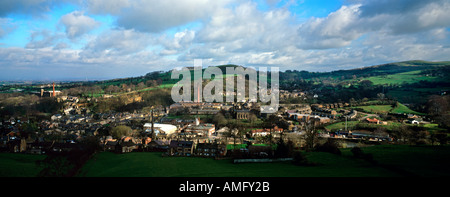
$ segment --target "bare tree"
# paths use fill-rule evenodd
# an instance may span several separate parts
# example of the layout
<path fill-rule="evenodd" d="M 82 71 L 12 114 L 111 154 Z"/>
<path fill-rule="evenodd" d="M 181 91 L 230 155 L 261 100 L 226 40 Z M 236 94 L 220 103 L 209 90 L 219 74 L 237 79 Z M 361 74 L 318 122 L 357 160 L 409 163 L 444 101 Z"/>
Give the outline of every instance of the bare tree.
<path fill-rule="evenodd" d="M 311 151 L 314 147 L 315 143 L 316 143 L 318 138 L 317 134 L 318 132 L 315 128 L 315 120 L 309 120 L 305 125 L 304 129 L 305 133 L 304 137 L 306 142 L 306 147 L 305 145 L 306 151 Z"/>
<path fill-rule="evenodd" d="M 403 125 L 395 129 L 393 134 L 396 138 L 398 143 L 402 143 L 405 144 L 408 140 L 410 143 L 410 139 L 412 132 L 406 125 Z"/>

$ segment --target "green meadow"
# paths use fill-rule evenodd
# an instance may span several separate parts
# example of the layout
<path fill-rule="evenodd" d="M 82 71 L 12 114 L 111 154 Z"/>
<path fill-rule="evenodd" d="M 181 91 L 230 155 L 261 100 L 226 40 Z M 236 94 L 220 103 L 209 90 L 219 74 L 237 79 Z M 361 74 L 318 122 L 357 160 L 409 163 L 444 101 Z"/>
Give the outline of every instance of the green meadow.
<path fill-rule="evenodd" d="M 373 85 L 396 84 L 409 83 L 416 83 L 422 81 L 441 81 L 439 77 L 432 77 L 419 74 L 423 71 L 419 70 L 415 70 L 417 71 L 412 71 L 388 75 L 384 75 L 371 77 L 366 78 L 366 80 L 372 81 Z"/>
<path fill-rule="evenodd" d="M 35 177 L 43 169 L 37 165 L 36 162 L 42 160 L 47 156 L 43 155 L 30 155 L 26 154 L 8 153 L 0 153 L 0 177 Z"/>
<path fill-rule="evenodd" d="M 448 168 L 450 161 L 450 146 L 420 146 L 398 145 L 381 145 L 377 146 L 367 147 L 361 148 L 363 152 L 372 154 L 375 161 L 388 168 L 405 172 L 412 176 L 429 177 L 435 177 L 450 176 L 450 168 Z M 352 155 L 349 149 L 342 150 L 343 156 L 348 156 Z"/>
<path fill-rule="evenodd" d="M 450 176 L 450 146 L 420 146 L 398 145 L 376 145 L 378 146 L 362 147 L 363 152 L 372 154 L 374 162 L 370 162 L 363 159 L 358 159 L 354 157 L 349 148 L 341 149 L 342 155 L 338 155 L 322 152 L 304 152 L 309 162 L 316 164 L 311 166 L 297 166 L 288 161 L 272 163 L 249 163 L 233 164 L 231 159 L 217 160 L 210 158 L 186 157 L 162 157 L 161 153 L 149 152 L 136 152 L 125 154 L 117 154 L 109 152 L 100 152 L 94 155 L 81 169 L 77 176 L 82 177 L 389 177 L 410 176 L 429 177 Z M 46 156 L 42 155 L 16 154 L 10 153 L 0 153 L 0 177 L 36 177 L 43 168 L 36 165 L 36 161 L 43 160 Z"/>
<path fill-rule="evenodd" d="M 309 160 L 320 164 L 316 166 L 298 166 L 294 165 L 290 162 L 266 163 L 252 163 L 234 164 L 230 159 L 222 160 L 215 160 L 211 158 L 181 157 L 161 157 L 161 153 L 140 153 L 118 154 L 103 152 L 98 154 L 85 165 L 79 175 L 85 177 L 372 177 L 399 176 L 395 173 L 380 167 L 371 166 L 368 162 L 321 152 L 308 153 L 307 156 Z"/>
<path fill-rule="evenodd" d="M 339 122 L 331 124 L 325 127 L 327 129 L 331 131 L 336 131 L 341 129 L 345 129 L 345 121 L 343 122 Z M 347 121 L 347 128 L 350 129 L 354 128 L 360 121 Z"/>
<path fill-rule="evenodd" d="M 215 160 L 211 158 L 181 157 L 161 157 L 161 153 L 140 153 L 118 154 L 103 152 L 97 154 L 89 161 L 85 165 L 79 175 L 83 177 L 386 177 L 409 176 L 450 176 L 450 170 L 448 166 L 450 163 L 450 146 L 419 146 L 397 145 L 380 145 L 362 148 L 363 152 L 372 154 L 376 163 L 372 163 L 362 159 L 358 159 L 354 157 L 349 148 L 345 149 L 341 149 L 343 155 L 335 155 L 330 153 L 320 152 L 311 152 L 305 153 L 309 162 L 317 164 L 313 166 L 297 166 L 289 162 L 265 163 L 248 163 L 234 164 L 229 160 Z"/>
<path fill-rule="evenodd" d="M 424 115 L 423 113 L 417 112 L 408 108 L 408 107 L 400 103 L 398 103 L 398 105 L 394 108 L 393 109 L 392 105 L 373 105 L 361 106 L 351 107 L 353 108 L 357 108 L 361 109 L 365 112 L 370 113 L 379 113 L 377 114 L 384 113 L 390 113 L 388 112 L 395 113 L 402 113 L 411 114 Z"/>

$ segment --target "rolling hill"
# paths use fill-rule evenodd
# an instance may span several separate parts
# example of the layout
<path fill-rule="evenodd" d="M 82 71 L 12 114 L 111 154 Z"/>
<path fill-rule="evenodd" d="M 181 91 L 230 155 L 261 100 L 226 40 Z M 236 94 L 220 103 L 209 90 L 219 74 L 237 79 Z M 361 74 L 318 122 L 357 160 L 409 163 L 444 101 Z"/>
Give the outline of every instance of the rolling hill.
<path fill-rule="evenodd" d="M 339 70 L 327 72 L 315 72 L 292 70 L 280 71 L 280 88 L 287 90 L 299 89 L 305 91 L 325 90 L 331 93 L 353 94 L 346 98 L 337 98 L 345 100 L 353 98 L 375 97 L 368 91 L 364 92 L 362 86 L 383 87 L 373 91 L 382 92 L 391 98 L 398 100 L 403 103 L 424 103 L 429 95 L 438 94 L 446 94 L 450 88 L 450 61 L 433 62 L 418 60 L 398 62 L 346 70 Z M 111 94 L 111 91 L 107 91 L 107 87 L 114 86 L 123 89 L 123 85 L 134 87 L 132 92 L 141 93 L 163 89 L 170 89 L 179 79 L 171 79 L 171 71 L 153 71 L 143 76 L 97 81 L 57 83 L 57 90 L 63 90 L 78 87 L 87 87 L 83 96 L 100 97 L 107 93 Z M 41 85 L 29 84 L 23 85 L 19 84 L 9 85 L 5 82 L 0 88 L 0 93 L 15 93 L 19 92 L 26 93 L 39 92 Z M 220 65 L 216 67 L 221 69 L 225 75 L 226 67 L 236 67 L 239 65 Z M 113 95 L 129 94 L 130 91 L 116 91 Z M 95 93 L 91 90 L 87 90 L 90 87 L 95 87 Z M 148 85 L 150 80 L 157 83 L 152 85 Z M 343 88 L 335 88 L 340 85 Z"/>

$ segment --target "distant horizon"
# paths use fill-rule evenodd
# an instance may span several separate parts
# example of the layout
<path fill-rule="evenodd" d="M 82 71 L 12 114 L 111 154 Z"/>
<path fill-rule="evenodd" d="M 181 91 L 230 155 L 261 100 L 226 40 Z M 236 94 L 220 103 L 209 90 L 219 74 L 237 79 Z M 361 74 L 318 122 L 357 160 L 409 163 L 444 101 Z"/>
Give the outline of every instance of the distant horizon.
<path fill-rule="evenodd" d="M 146 72 L 141 75 L 129 76 L 106 77 L 83 77 L 65 78 L 43 79 L 14 79 L 10 80 L 0 79 L 0 82 L 25 82 L 38 83 L 58 82 L 62 83 L 67 82 L 84 82 L 103 81 L 119 79 L 133 78 L 145 76 L 147 73 L 156 72 L 154 71 L 168 72 L 173 69 L 168 70 L 154 70 Z M 450 60 L 437 61 L 421 60 L 404 60 L 406 61 L 391 62 L 387 62 L 378 64 L 370 65 L 366 65 L 359 67 L 352 68 L 346 69 L 338 69 L 326 71 L 315 71 L 299 69 L 284 69 L 280 68 L 280 71 L 284 72 L 288 70 L 295 70 L 300 71 L 315 72 L 324 73 L 342 70 L 348 70 L 364 68 L 381 65 L 395 63 L 407 62 L 414 61 L 437 62 L 445 62 Z M 236 65 L 237 66 L 249 67 L 252 66 L 257 68 L 259 66 L 250 65 L 248 66 L 235 64 L 229 63 L 231 64 L 211 65 L 207 65 L 202 67 L 206 68 L 210 66 Z M 188 66 L 183 67 L 192 67 L 193 65 Z M 270 66 L 275 66 L 274 64 Z"/>

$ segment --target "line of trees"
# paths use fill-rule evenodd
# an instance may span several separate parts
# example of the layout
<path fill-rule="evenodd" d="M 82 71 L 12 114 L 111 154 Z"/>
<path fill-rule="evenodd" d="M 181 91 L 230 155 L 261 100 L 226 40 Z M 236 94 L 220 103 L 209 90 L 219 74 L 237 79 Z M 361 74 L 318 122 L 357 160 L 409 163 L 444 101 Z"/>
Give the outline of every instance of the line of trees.
<path fill-rule="evenodd" d="M 56 113 L 62 109 L 62 104 L 58 102 L 56 98 L 46 97 L 48 98 L 40 98 L 35 95 L 22 94 L 20 95 L 15 95 L 7 98 L 4 94 L 5 99 L 0 100 L 0 117 L 2 118 L 22 116 L 36 116 L 42 113 Z"/>

